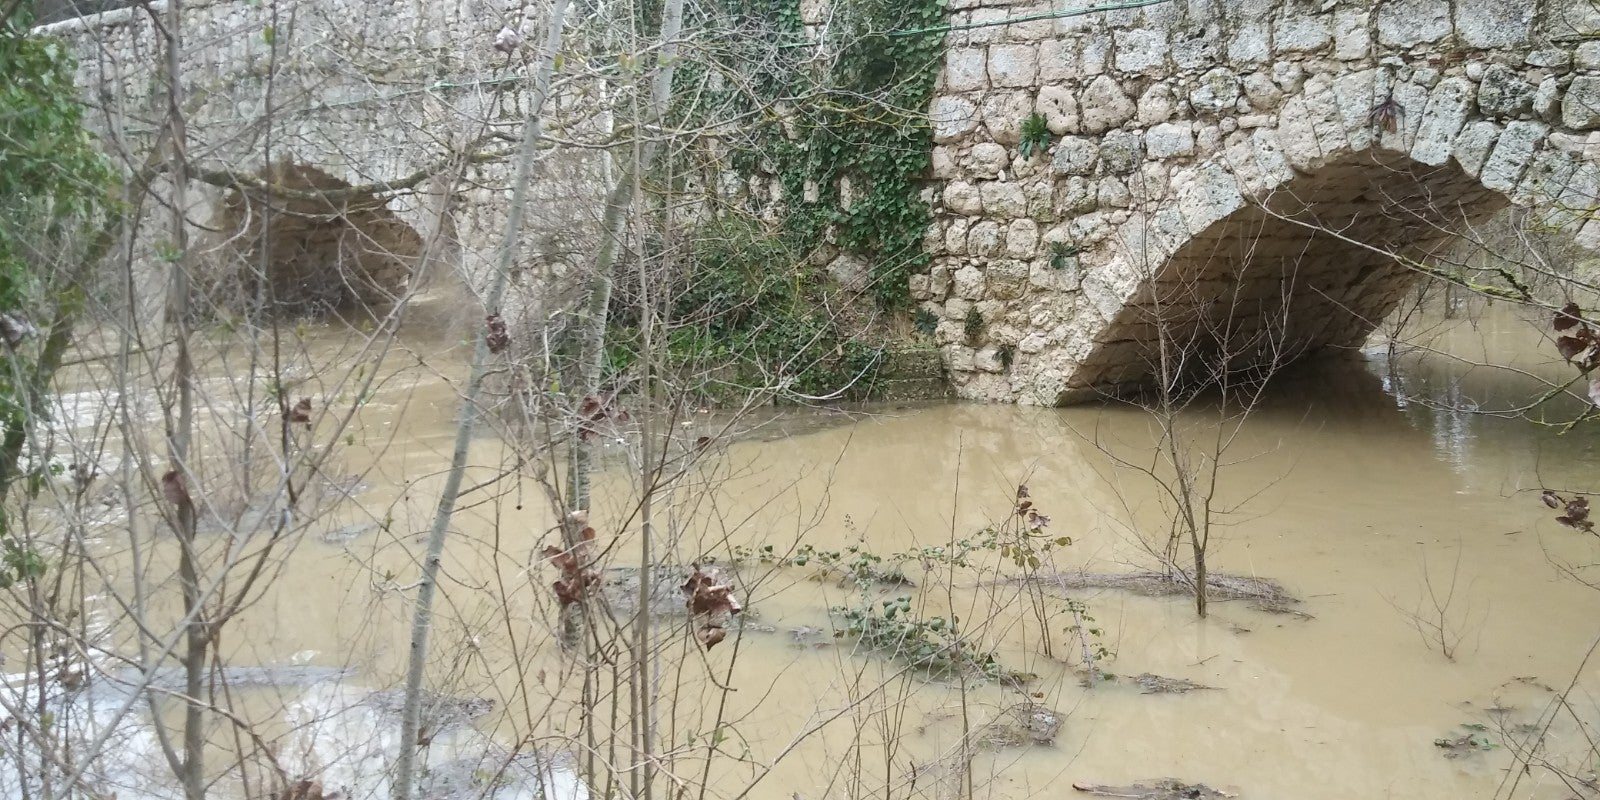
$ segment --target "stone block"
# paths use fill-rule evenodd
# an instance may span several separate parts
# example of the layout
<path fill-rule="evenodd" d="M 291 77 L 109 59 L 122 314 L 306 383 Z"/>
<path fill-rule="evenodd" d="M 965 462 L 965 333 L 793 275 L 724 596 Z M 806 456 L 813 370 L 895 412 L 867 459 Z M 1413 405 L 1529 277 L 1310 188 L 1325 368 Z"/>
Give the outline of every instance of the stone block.
<path fill-rule="evenodd" d="M 1076 133 L 1080 128 L 1080 124 L 1076 96 L 1067 86 L 1057 84 L 1044 86 L 1039 90 L 1035 103 L 1035 111 L 1044 116 L 1047 126 L 1052 133 L 1058 136 L 1070 133 Z"/>
<path fill-rule="evenodd" d="M 988 267 L 986 276 L 987 290 L 989 298 L 999 300 L 1011 300 L 1021 297 L 1025 292 L 1029 283 L 1030 269 L 1027 261 L 1004 259 L 991 262 Z"/>
<path fill-rule="evenodd" d="M 1142 28 L 1129 30 L 1119 30 L 1114 32 L 1115 52 L 1114 65 L 1117 70 L 1127 73 L 1146 74 L 1160 71 L 1166 65 L 1167 40 L 1162 31 Z"/>
<path fill-rule="evenodd" d="M 1154 83 L 1141 95 L 1136 104 L 1136 113 L 1139 123 L 1147 126 L 1165 122 L 1171 119 L 1177 108 L 1177 98 L 1172 88 L 1165 83 Z"/>
<path fill-rule="evenodd" d="M 1030 44 L 1008 44 L 989 47 L 988 76 L 992 86 L 1004 88 L 1014 88 L 1031 87 L 1036 83 L 1038 74 L 1038 47 Z"/>
<path fill-rule="evenodd" d="M 989 258 L 998 255 L 1002 248 L 1003 243 L 1001 226 L 998 222 L 986 219 L 978 221 L 970 227 L 967 237 L 967 255 L 980 258 Z"/>
<path fill-rule="evenodd" d="M 984 209 L 980 191 L 974 184 L 966 181 L 952 181 L 945 186 L 942 194 L 942 198 L 946 208 L 955 213 L 964 216 L 978 216 L 982 214 Z"/>
<path fill-rule="evenodd" d="M 1235 177 L 1217 163 L 1207 163 L 1196 169 L 1191 180 L 1178 192 L 1177 210 L 1181 216 L 1188 235 L 1198 235 L 1215 223 L 1244 207 L 1245 201 Z"/>
<path fill-rule="evenodd" d="M 1014 146 L 1020 143 L 1020 130 L 1023 120 L 1033 113 L 1033 102 L 1029 93 L 1018 90 L 992 92 L 985 96 L 980 105 L 980 114 L 986 130 L 994 141 L 1006 146 Z"/>
<path fill-rule="evenodd" d="M 1105 176 L 1095 185 L 1096 195 L 1096 201 L 1099 206 L 1114 208 L 1126 208 L 1132 204 L 1132 195 L 1126 183 L 1122 180 L 1113 176 Z"/>
<path fill-rule="evenodd" d="M 1018 219 L 1012 221 L 1005 232 L 1005 254 L 1012 258 L 1023 259 L 1033 259 L 1038 253 L 1039 232 L 1037 223 L 1030 219 Z"/>
<path fill-rule="evenodd" d="M 1189 93 L 1190 106 L 1198 113 L 1215 114 L 1232 111 L 1241 93 L 1241 82 L 1238 75 L 1228 69 L 1219 67 L 1211 70 L 1202 75 L 1197 84 Z"/>
<path fill-rule="evenodd" d="M 1344 120 L 1337 96 L 1333 93 L 1331 80 L 1325 75 L 1316 75 L 1306 82 L 1302 95 L 1312 128 L 1322 152 L 1329 157 L 1352 150 L 1345 128 Z"/>
<path fill-rule="evenodd" d="M 1108 132 L 1100 139 L 1100 161 L 1105 170 L 1111 174 L 1124 175 L 1134 171 L 1144 159 L 1143 141 L 1139 134 L 1131 131 L 1116 130 Z"/>
<path fill-rule="evenodd" d="M 1594 218 L 1596 209 L 1600 209 L 1600 166 L 1590 161 L 1580 161 L 1567 182 L 1553 198 L 1553 202 L 1561 208 L 1584 219 Z"/>
<path fill-rule="evenodd" d="M 1392 88 L 1391 99 L 1398 105 L 1400 112 L 1395 131 L 1384 129 L 1377 132 L 1380 146 L 1393 152 L 1408 153 L 1424 114 L 1429 98 L 1428 89 L 1414 83 L 1399 83 Z"/>
<path fill-rule="evenodd" d="M 1037 62 L 1038 66 L 1038 78 L 1042 82 L 1062 81 L 1078 77 L 1079 71 L 1076 55 L 1076 42 L 1069 40 L 1050 40 L 1040 43 Z"/>
<path fill-rule="evenodd" d="M 1561 111 L 1561 91 L 1559 83 L 1554 76 L 1547 76 L 1540 83 L 1533 93 L 1532 104 L 1532 111 L 1537 118 L 1547 123 L 1558 123 Z"/>
<path fill-rule="evenodd" d="M 1591 40 L 1579 43 L 1574 51 L 1575 65 L 1579 70 L 1592 71 L 1600 70 L 1600 41 Z"/>
<path fill-rule="evenodd" d="M 1054 22 L 1050 17 L 1022 21 L 1013 21 L 1004 27 L 1004 36 L 1007 40 L 1021 42 L 1038 42 L 1051 39 L 1054 33 Z M 1035 17 L 1052 10 L 1048 3 L 1010 9 L 1010 16 L 1012 20 L 1029 17 Z"/>
<path fill-rule="evenodd" d="M 1099 36 L 1092 36 L 1082 40 L 1079 55 L 1079 67 L 1081 76 L 1086 77 L 1098 76 L 1105 72 L 1109 55 L 1109 37 Z"/>
<path fill-rule="evenodd" d="M 1101 133 L 1120 126 L 1133 118 L 1136 111 L 1135 104 L 1123 91 L 1119 82 L 1107 75 L 1100 75 L 1092 80 L 1081 96 L 1079 105 L 1082 111 L 1080 117 L 1082 128 L 1089 133 Z"/>
<path fill-rule="evenodd" d="M 1547 225 L 1559 228 L 1570 227 L 1574 232 L 1582 220 L 1581 211 L 1564 205 L 1558 200 L 1567 190 L 1578 172 L 1579 162 L 1575 156 L 1546 147 L 1535 156 L 1513 195 L 1517 197 L 1528 198 L 1534 205 L 1542 222 Z"/>
<path fill-rule="evenodd" d="M 955 95 L 942 95 L 934 98 L 930 105 L 930 120 L 934 142 L 938 144 L 948 144 L 959 140 L 968 135 L 977 128 L 980 120 L 977 105 L 966 97 Z"/>
<path fill-rule="evenodd" d="M 1250 138 L 1252 162 L 1259 172 L 1268 189 L 1274 189 L 1295 177 L 1294 170 L 1284 153 L 1276 131 L 1264 128 L 1253 131 Z"/>
<path fill-rule="evenodd" d="M 1284 94 L 1294 94 L 1299 92 L 1306 76 L 1306 71 L 1299 61 L 1280 60 L 1272 64 L 1271 71 L 1272 80 Z"/>
<path fill-rule="evenodd" d="M 1328 46 L 1332 40 L 1329 15 L 1307 13 L 1302 9 L 1290 6 L 1273 21 L 1273 48 L 1276 53 L 1302 53 L 1320 50 Z"/>
<path fill-rule="evenodd" d="M 998 347 L 986 347 L 976 351 L 974 355 L 974 368 L 978 371 L 989 373 L 1000 373 L 1006 369 Z"/>
<path fill-rule="evenodd" d="M 1369 30 L 1370 12 L 1364 8 L 1349 8 L 1342 5 L 1335 8 L 1333 16 L 1334 58 L 1350 61 L 1367 58 L 1371 51 L 1371 37 Z"/>
<path fill-rule="evenodd" d="M 1502 48 L 1523 44 L 1530 39 L 1538 3 L 1515 0 L 1455 0 L 1455 28 L 1458 38 L 1466 45 L 1476 48 Z"/>
<path fill-rule="evenodd" d="M 1229 62 L 1236 67 L 1254 67 L 1266 63 L 1271 56 L 1270 37 L 1270 28 L 1265 20 L 1241 21 L 1228 39 L 1227 56 Z"/>
<path fill-rule="evenodd" d="M 1222 61 L 1222 52 L 1227 38 L 1220 26 L 1193 26 L 1174 33 L 1169 51 L 1169 56 L 1180 72 L 1191 74 L 1199 72 Z"/>
<path fill-rule="evenodd" d="M 1376 105 L 1375 90 L 1376 70 L 1369 69 L 1341 75 L 1333 80 L 1331 89 L 1337 103 L 1351 150 L 1359 152 L 1368 149 L 1372 143 L 1372 126 L 1370 118 L 1371 109 Z"/>
<path fill-rule="evenodd" d="M 1493 64 L 1486 68 L 1478 86 L 1477 99 L 1478 107 L 1483 114 L 1494 116 L 1516 116 L 1528 110 L 1532 99 L 1533 88 L 1518 72 L 1503 64 Z"/>
<path fill-rule="evenodd" d="M 975 350 L 970 347 L 959 345 L 950 345 L 945 348 L 945 363 L 951 372 L 970 372 L 975 370 Z"/>
<path fill-rule="evenodd" d="M 987 52 L 981 48 L 952 48 L 946 52 L 946 59 L 944 77 L 944 86 L 947 91 L 955 92 L 980 91 L 989 88 Z"/>
<path fill-rule="evenodd" d="M 953 268 L 960 266 L 958 259 L 935 259 L 929 271 L 930 282 L 929 289 L 937 297 L 944 297 L 949 291 L 952 279 Z"/>
<path fill-rule="evenodd" d="M 1524 63 L 1530 66 L 1546 69 L 1556 72 L 1563 73 L 1570 70 L 1572 59 L 1571 51 L 1561 47 L 1546 47 L 1530 50 L 1524 58 Z"/>
<path fill-rule="evenodd" d="M 996 219 L 1007 219 L 1024 217 L 1026 212 L 1026 200 L 1023 190 L 1018 184 L 1008 182 L 990 181 L 979 185 L 983 208 L 990 217 Z"/>
<path fill-rule="evenodd" d="M 1453 147 L 1452 157 L 1464 172 L 1475 177 L 1478 176 L 1489 154 L 1500 134 L 1500 127 L 1494 123 L 1480 120 L 1466 125 L 1457 137 Z"/>
<path fill-rule="evenodd" d="M 1561 104 L 1561 117 L 1563 125 L 1578 130 L 1589 130 L 1600 128 L 1600 76 L 1579 75 L 1573 79 Z"/>
<path fill-rule="evenodd" d="M 1321 167 L 1325 162 L 1324 155 L 1311 122 L 1311 113 L 1303 97 L 1296 96 L 1285 102 L 1280 113 L 1277 128 L 1279 144 L 1285 157 L 1292 166 L 1302 171 L 1311 172 Z"/>
<path fill-rule="evenodd" d="M 1443 165 L 1453 153 L 1455 138 L 1464 125 L 1472 103 L 1472 85 L 1465 78 L 1450 78 L 1440 82 L 1432 92 L 1411 151 L 1411 159 L 1432 166 Z"/>
<path fill-rule="evenodd" d="M 1377 29 L 1379 42 L 1390 47 L 1406 48 L 1437 41 L 1449 35 L 1452 29 L 1450 0 L 1388 0 L 1378 7 L 1377 18 Z"/>
<path fill-rule="evenodd" d="M 1053 210 L 1058 218 L 1067 218 L 1091 213 L 1097 209 L 1098 199 L 1094 188 L 1085 177 L 1073 176 L 1063 181 L 1058 181 L 1053 195 Z"/>
<path fill-rule="evenodd" d="M 1195 140 L 1189 122 L 1184 122 L 1158 124 L 1148 130 L 1145 137 L 1145 151 L 1151 157 L 1157 159 L 1193 155 L 1195 151 Z"/>
<path fill-rule="evenodd" d="M 1483 166 L 1480 177 L 1484 186 L 1509 195 L 1513 192 L 1532 158 L 1548 131 L 1548 127 L 1541 123 L 1526 121 L 1516 121 L 1505 126 Z"/>
<path fill-rule="evenodd" d="M 993 43 L 1000 40 L 1003 36 L 1005 26 L 998 24 L 1004 21 L 1008 16 L 1007 9 L 992 7 L 983 7 L 972 10 L 970 14 L 970 25 L 979 26 L 968 29 L 965 33 L 970 43 L 980 45 Z"/>
<path fill-rule="evenodd" d="M 1004 146 L 991 142 L 986 142 L 973 145 L 969 157 L 969 169 L 976 178 L 993 179 L 1010 164 L 1010 154 Z"/>
<path fill-rule="evenodd" d="M 955 298 L 971 301 L 982 300 L 986 286 L 984 273 L 975 266 L 968 265 L 956 270 L 952 277 L 952 290 Z"/>
<path fill-rule="evenodd" d="M 1269 73 L 1264 71 L 1255 71 L 1245 74 L 1240 81 L 1240 85 L 1246 97 L 1255 111 L 1270 111 L 1276 109 L 1283 97 L 1283 93 Z"/>
<path fill-rule="evenodd" d="M 951 220 L 944 230 L 944 250 L 951 255 L 960 256 L 968 254 L 967 243 L 970 224 L 967 218 L 962 217 Z"/>

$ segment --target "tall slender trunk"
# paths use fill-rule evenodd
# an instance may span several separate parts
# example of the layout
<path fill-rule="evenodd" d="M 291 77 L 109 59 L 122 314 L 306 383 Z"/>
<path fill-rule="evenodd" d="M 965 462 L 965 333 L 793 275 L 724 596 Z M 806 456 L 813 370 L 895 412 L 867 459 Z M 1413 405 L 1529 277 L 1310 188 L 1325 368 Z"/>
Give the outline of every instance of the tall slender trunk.
<path fill-rule="evenodd" d="M 460 404 L 457 431 L 451 465 L 442 489 L 427 544 L 412 625 L 398 755 L 392 793 L 395 800 L 410 800 L 415 789 L 416 759 L 421 721 L 422 691 L 433 612 L 433 604 L 444 541 L 460 493 L 483 383 L 491 362 L 486 326 L 478 327 L 468 382 Z M 543 133 L 543 116 L 562 35 L 569 0 L 554 0 L 533 83 L 533 97 L 518 156 L 512 201 L 486 300 L 487 310 L 497 314 L 503 300 L 514 256 L 518 248 L 537 148 Z"/>
<path fill-rule="evenodd" d="M 605 340 L 614 270 L 625 231 L 627 216 L 638 180 L 651 169 L 660 148 L 659 141 L 648 139 L 636 146 L 635 157 L 626 164 L 608 194 L 601 223 L 601 243 L 595 259 L 587 297 L 578 314 L 578 351 L 574 397 L 581 402 L 584 397 L 598 395 L 605 354 Z M 644 136 L 652 124 L 665 117 L 671 94 L 683 17 L 683 0 L 667 0 L 663 12 L 657 70 L 653 79 L 650 103 L 635 127 L 638 136 Z M 571 509 L 589 509 L 589 481 L 591 459 L 589 448 L 579 437 L 573 437 L 569 451 L 568 504 Z M 567 535 L 574 537 L 577 532 L 568 524 Z M 568 546 L 576 544 L 577 539 L 569 537 Z"/>
<path fill-rule="evenodd" d="M 166 321 L 172 332 L 175 349 L 173 380 L 177 401 L 177 418 L 168 422 L 169 475 L 183 501 L 176 503 L 176 535 L 179 545 L 179 572 L 186 622 L 182 662 L 185 679 L 185 706 L 180 780 L 187 800 L 203 800 L 206 794 L 205 761 L 205 705 L 202 700 L 209 643 L 208 623 L 200 606 L 204 602 L 200 588 L 195 507 L 188 492 L 193 439 L 195 374 L 191 344 L 191 320 L 187 238 L 187 142 L 181 73 L 183 3 L 179 0 L 168 0 L 166 20 L 167 121 L 170 131 L 172 198 L 172 243 L 175 256 L 170 265 Z"/>
<path fill-rule="evenodd" d="M 651 171 L 661 146 L 657 139 L 634 139 L 633 152 L 607 196 L 601 223 L 601 244 L 595 258 L 587 296 L 579 311 L 577 326 L 578 345 L 573 396 L 580 404 L 587 397 L 599 398 L 614 272 L 626 233 L 629 210 L 635 206 L 643 176 Z M 646 420 L 640 474 L 644 521 L 641 537 L 637 610 L 634 619 L 633 664 L 629 676 L 629 692 L 634 712 L 629 733 L 639 769 L 629 771 L 629 794 L 647 800 L 654 796 L 653 699 L 649 670 L 651 622 L 650 597 L 653 590 L 653 522 L 650 429 Z M 660 47 L 648 105 L 633 119 L 636 137 L 648 136 L 652 126 L 667 116 L 683 18 L 683 0 L 666 0 L 659 35 Z M 588 444 L 578 435 L 569 440 L 567 503 L 570 509 L 590 509 L 589 479 L 593 461 Z M 563 618 L 563 641 L 570 645 L 581 641 L 580 604 L 571 604 Z M 569 516 L 563 530 L 569 550 L 579 545 L 582 527 Z M 647 292 L 646 296 L 644 336 L 651 337 Z M 647 283 L 641 263 L 641 285 Z"/>

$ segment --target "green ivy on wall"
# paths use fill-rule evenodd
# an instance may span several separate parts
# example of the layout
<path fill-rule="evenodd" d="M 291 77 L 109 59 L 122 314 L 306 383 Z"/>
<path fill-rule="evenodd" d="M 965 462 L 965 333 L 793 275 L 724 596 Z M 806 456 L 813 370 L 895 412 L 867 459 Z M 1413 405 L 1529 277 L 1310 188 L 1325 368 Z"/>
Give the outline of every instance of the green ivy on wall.
<path fill-rule="evenodd" d="M 815 71 L 808 58 L 795 58 L 756 77 L 755 93 L 768 98 L 796 98 L 792 105 L 764 115 L 734 165 L 744 175 L 763 165 L 775 171 L 784 195 L 786 230 L 794 247 L 807 252 L 832 232 L 834 243 L 870 262 L 876 298 L 886 308 L 904 307 L 909 301 L 909 276 L 928 265 L 921 243 L 932 212 L 920 196 L 921 182 L 929 166 L 933 138 L 926 113 L 943 55 L 942 0 L 837 0 L 829 12 L 836 25 L 823 42 L 808 42 L 797 0 L 732 0 L 733 10 L 745 29 L 766 31 L 768 41 L 759 44 L 810 54 L 820 48 L 837 51 L 826 74 Z M 846 209 L 839 188 L 847 181 L 853 201 Z M 806 198 L 807 186 L 814 187 L 815 197 Z"/>

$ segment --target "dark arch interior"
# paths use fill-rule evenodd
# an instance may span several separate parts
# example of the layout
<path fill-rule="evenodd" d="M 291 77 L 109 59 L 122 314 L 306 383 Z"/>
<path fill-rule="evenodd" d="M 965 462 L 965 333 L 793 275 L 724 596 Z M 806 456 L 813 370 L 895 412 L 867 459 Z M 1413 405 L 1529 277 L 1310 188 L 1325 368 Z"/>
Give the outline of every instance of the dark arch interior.
<path fill-rule="evenodd" d="M 1098 336 L 1096 347 L 1075 376 L 1071 389 L 1119 392 L 1149 384 L 1151 377 L 1164 374 L 1189 385 L 1212 383 L 1225 375 L 1238 378 L 1261 374 L 1327 347 L 1359 347 L 1408 291 L 1418 275 L 1386 254 L 1391 252 L 1426 263 L 1468 225 L 1476 225 L 1507 204 L 1505 199 L 1453 165 L 1427 168 L 1397 154 L 1365 153 L 1295 179 L 1258 205 L 1249 205 L 1188 240 L 1163 264 Z"/>
<path fill-rule="evenodd" d="M 212 309 L 279 314 L 314 314 L 380 308 L 397 299 L 410 281 L 424 243 L 419 235 L 388 208 L 384 200 L 369 194 L 351 192 L 350 184 L 313 167 L 291 164 L 266 167 L 258 176 L 283 191 L 270 193 L 236 188 L 228 192 L 211 226 L 214 238 L 205 269 L 196 282 Z"/>

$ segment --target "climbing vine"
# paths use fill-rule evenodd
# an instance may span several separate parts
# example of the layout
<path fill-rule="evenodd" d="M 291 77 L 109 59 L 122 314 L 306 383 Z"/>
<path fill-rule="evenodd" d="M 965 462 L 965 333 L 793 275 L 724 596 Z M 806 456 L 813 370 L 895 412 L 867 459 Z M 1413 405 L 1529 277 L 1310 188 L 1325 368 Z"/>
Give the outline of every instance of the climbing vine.
<path fill-rule="evenodd" d="M 921 242 L 932 212 L 920 195 L 931 152 L 931 129 L 926 114 L 943 50 L 942 0 L 839 0 L 832 10 L 835 27 L 817 41 L 810 41 L 796 0 L 732 0 L 743 29 L 765 31 L 766 46 L 832 57 L 825 69 L 814 67 L 811 58 L 793 58 L 758 78 L 759 94 L 796 99 L 762 118 L 735 157 L 735 169 L 746 175 L 767 167 L 782 187 L 785 231 L 795 248 L 808 252 L 826 239 L 870 262 L 875 296 L 885 308 L 903 307 L 909 299 L 908 277 L 927 265 Z"/>
<path fill-rule="evenodd" d="M 0 23 L 0 124 L 0 304 L 0 495 L 17 485 L 35 495 L 47 476 L 65 471 L 60 465 L 33 463 L 24 475 L 16 468 L 32 427 L 29 421 L 66 345 L 71 320 L 82 310 L 86 265 L 96 259 L 87 244 L 116 210 L 111 194 L 117 182 L 115 170 L 85 128 L 79 92 L 73 81 L 75 64 L 61 41 L 32 34 L 33 3 L 21 2 Z M 0 585 L 38 576 L 44 567 L 37 556 L 11 538 L 7 516 L 0 510 Z"/>

